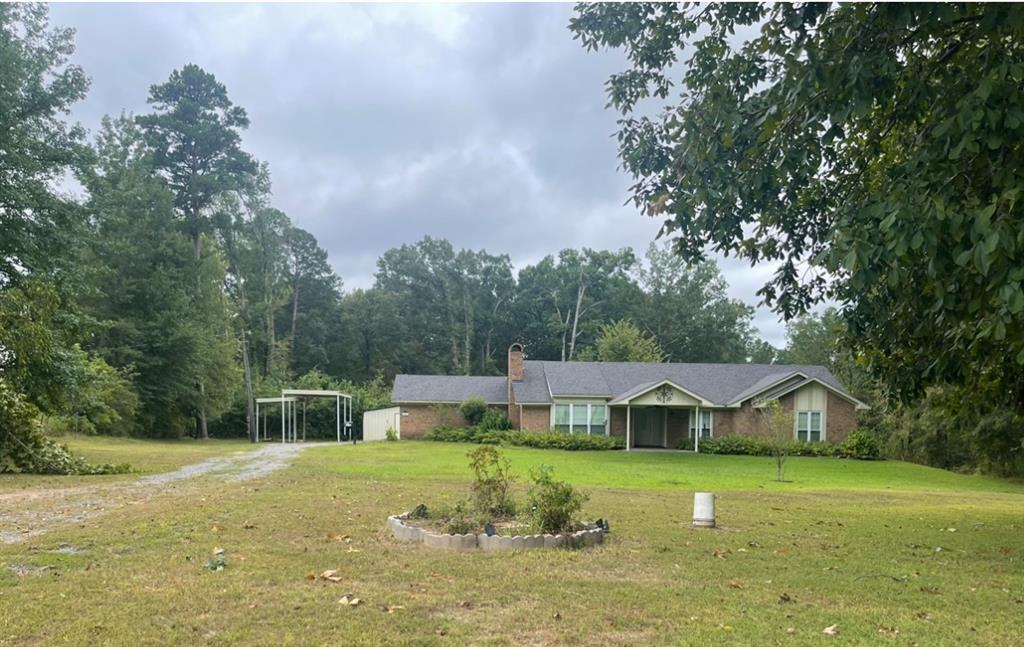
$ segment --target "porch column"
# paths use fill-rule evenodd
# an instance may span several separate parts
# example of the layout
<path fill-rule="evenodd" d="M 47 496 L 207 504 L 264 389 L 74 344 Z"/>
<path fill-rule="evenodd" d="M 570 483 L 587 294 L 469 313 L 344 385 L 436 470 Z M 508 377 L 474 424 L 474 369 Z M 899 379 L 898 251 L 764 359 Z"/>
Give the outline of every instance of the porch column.
<path fill-rule="evenodd" d="M 283 392 L 282 391 L 281 400 L 281 439 L 282 443 L 286 443 L 285 436 L 285 426 L 286 414 L 285 401 Z"/>
<path fill-rule="evenodd" d="M 626 451 L 630 451 L 631 447 L 631 405 L 627 404 L 626 421 Z"/>
<path fill-rule="evenodd" d="M 341 422 L 340 424 L 341 416 L 341 400 L 340 395 L 336 395 L 336 442 L 341 442 Z"/>
<path fill-rule="evenodd" d="M 696 411 L 695 418 L 696 416 L 695 431 L 695 453 L 699 453 L 699 441 L 701 433 L 701 421 L 700 408 L 699 403 L 696 407 Z"/>
<path fill-rule="evenodd" d="M 255 402 L 255 423 L 256 427 L 255 440 L 257 443 L 260 439 L 259 432 L 259 402 Z"/>

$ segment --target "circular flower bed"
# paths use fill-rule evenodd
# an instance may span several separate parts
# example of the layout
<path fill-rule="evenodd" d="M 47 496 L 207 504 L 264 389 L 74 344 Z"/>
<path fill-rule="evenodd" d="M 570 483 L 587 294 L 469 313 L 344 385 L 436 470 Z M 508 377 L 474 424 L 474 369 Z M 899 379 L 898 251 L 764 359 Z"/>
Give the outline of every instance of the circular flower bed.
<path fill-rule="evenodd" d="M 462 550 L 479 548 L 485 550 L 521 550 L 545 548 L 580 548 L 603 543 L 607 528 L 604 523 L 586 524 L 584 528 L 573 532 L 554 534 L 507 535 L 481 533 L 469 533 L 459 534 L 439 533 L 413 525 L 410 515 L 406 514 L 388 517 L 388 524 L 394 536 L 400 541 L 407 543 L 422 544 L 429 547 Z"/>
<path fill-rule="evenodd" d="M 527 505 L 521 508 L 512 497 L 511 487 L 515 478 L 510 471 L 510 463 L 492 446 L 485 445 L 469 452 L 470 466 L 475 476 L 468 499 L 431 509 L 422 504 L 410 512 L 388 518 L 389 527 L 397 540 L 439 548 L 499 550 L 565 547 L 576 548 L 602 543 L 609 525 L 601 519 L 594 523 L 581 523 L 577 517 L 588 497 L 567 483 L 555 479 L 551 468 L 543 465 L 531 470 Z"/>

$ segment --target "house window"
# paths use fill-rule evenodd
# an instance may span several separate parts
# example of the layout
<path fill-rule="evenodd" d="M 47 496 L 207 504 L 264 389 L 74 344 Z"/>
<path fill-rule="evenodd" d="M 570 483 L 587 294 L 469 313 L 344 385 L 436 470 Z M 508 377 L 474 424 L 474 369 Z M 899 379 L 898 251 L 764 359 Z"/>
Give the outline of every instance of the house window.
<path fill-rule="evenodd" d="M 796 430 L 796 437 L 798 441 L 809 442 L 820 442 L 822 439 L 822 412 L 818 411 L 800 411 L 797 413 Z"/>
<path fill-rule="evenodd" d="M 606 435 L 607 409 L 606 404 L 554 404 L 554 413 L 553 428 L 558 432 L 596 435 Z"/>
<path fill-rule="evenodd" d="M 554 426 L 555 430 L 565 433 L 569 433 L 571 429 L 571 405 L 561 404 L 555 404 L 555 415 Z"/>
<path fill-rule="evenodd" d="M 713 422 L 712 411 L 708 410 L 700 411 L 700 438 L 711 438 L 713 434 Z M 690 410 L 689 417 L 689 436 L 692 440 L 696 435 L 697 429 L 697 410 Z"/>
<path fill-rule="evenodd" d="M 584 404 L 572 404 L 572 433 L 587 434 L 588 430 L 588 405 Z"/>
<path fill-rule="evenodd" d="M 607 406 L 603 405 L 590 405 L 590 414 L 589 435 L 606 435 Z"/>

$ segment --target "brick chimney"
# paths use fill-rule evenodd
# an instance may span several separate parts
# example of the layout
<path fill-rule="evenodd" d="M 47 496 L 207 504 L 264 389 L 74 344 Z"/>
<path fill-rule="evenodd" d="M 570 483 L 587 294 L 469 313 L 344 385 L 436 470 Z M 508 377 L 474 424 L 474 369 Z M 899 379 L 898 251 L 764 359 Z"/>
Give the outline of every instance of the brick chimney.
<path fill-rule="evenodd" d="M 513 428 L 522 429 L 521 412 L 521 407 L 517 406 L 514 395 L 513 382 L 518 382 L 522 381 L 524 374 L 524 354 L 523 345 L 519 343 L 512 343 L 508 350 L 508 373 L 507 384 L 508 406 L 508 419 L 513 423 Z"/>
<path fill-rule="evenodd" d="M 522 381 L 524 374 L 524 352 L 523 345 L 519 343 L 513 343 L 508 350 L 508 377 L 509 381 Z"/>

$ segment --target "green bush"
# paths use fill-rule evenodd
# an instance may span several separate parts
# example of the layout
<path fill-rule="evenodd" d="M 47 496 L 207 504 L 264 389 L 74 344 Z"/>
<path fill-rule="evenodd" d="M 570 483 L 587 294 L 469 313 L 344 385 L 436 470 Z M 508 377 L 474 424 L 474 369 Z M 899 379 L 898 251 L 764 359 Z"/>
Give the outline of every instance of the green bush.
<path fill-rule="evenodd" d="M 557 449 L 573 451 L 608 450 L 623 449 L 625 445 L 623 438 L 607 436 L 590 436 L 582 434 L 569 434 L 547 431 L 489 430 L 477 427 L 458 428 L 450 427 L 438 427 L 424 435 L 426 440 L 445 442 L 458 442 L 529 447 L 543 449 Z"/>
<path fill-rule="evenodd" d="M 392 427 L 388 427 L 385 432 L 385 440 L 390 442 L 394 442 L 398 440 L 398 436 L 396 430 Z"/>
<path fill-rule="evenodd" d="M 824 442 L 807 442 L 793 441 L 787 448 L 787 454 L 791 456 L 832 457 L 872 460 L 879 458 L 881 454 L 880 446 L 874 437 L 864 432 L 853 432 L 843 444 Z M 771 439 L 755 436 L 730 435 L 717 438 L 701 440 L 699 446 L 699 452 L 710 454 L 747 455 L 756 456 L 774 456 L 774 451 Z M 691 448 L 691 442 L 683 440 L 678 448 L 685 449 Z"/>
<path fill-rule="evenodd" d="M 578 491 L 569 483 L 555 480 L 551 466 L 542 465 L 531 471 L 532 484 L 528 493 L 531 519 L 535 528 L 542 533 L 556 534 L 572 530 L 575 516 L 589 497 L 585 494 Z"/>
<path fill-rule="evenodd" d="M 128 464 L 113 465 L 109 464 L 94 465 L 71 453 L 69 449 L 44 436 L 40 428 L 38 409 L 0 381 L 0 472 L 76 475 L 124 473 L 131 471 Z"/>
<path fill-rule="evenodd" d="M 478 426 L 483 420 L 488 410 L 488 405 L 483 399 L 477 398 L 471 398 L 464 401 L 459 407 L 459 409 L 466 421 L 471 426 Z"/>
<path fill-rule="evenodd" d="M 1003 476 L 1024 475 L 1024 417 L 1005 409 L 991 412 L 980 419 L 973 431 L 973 439 L 979 465 L 984 471 Z"/>
<path fill-rule="evenodd" d="M 510 430 L 511 424 L 506 415 L 502 412 L 496 409 L 488 408 L 477 426 L 483 429 L 490 430 Z"/>
<path fill-rule="evenodd" d="M 839 456 L 843 458 L 849 458 L 861 460 L 876 460 L 880 458 L 881 454 L 881 449 L 880 445 L 875 437 L 865 431 L 857 430 L 850 434 L 839 446 Z"/>
<path fill-rule="evenodd" d="M 498 450 L 491 446 L 484 445 L 469 452 L 470 466 L 474 473 L 474 481 L 470 487 L 476 512 L 489 517 L 510 517 L 515 515 L 515 506 L 510 490 L 514 478 L 510 473 L 510 462 L 501 456 Z"/>

